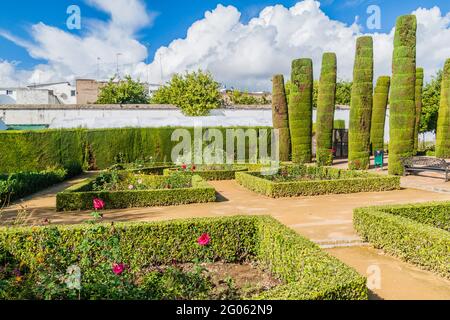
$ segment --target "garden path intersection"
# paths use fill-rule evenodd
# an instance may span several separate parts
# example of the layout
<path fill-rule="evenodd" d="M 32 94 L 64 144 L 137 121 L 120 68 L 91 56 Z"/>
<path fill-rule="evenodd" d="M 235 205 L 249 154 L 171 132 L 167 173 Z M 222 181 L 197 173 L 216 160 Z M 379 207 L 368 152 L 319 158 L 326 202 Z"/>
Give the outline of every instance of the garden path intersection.
<path fill-rule="evenodd" d="M 450 192 L 435 192 L 410 188 L 402 190 L 341 195 L 323 195 L 319 196 L 273 199 L 252 192 L 239 185 L 234 181 L 211 181 L 218 194 L 218 201 L 214 203 L 183 205 L 179 206 L 108 210 L 104 211 L 104 221 L 119 221 L 123 222 L 138 221 L 155 221 L 201 217 L 217 217 L 239 215 L 270 215 L 297 232 L 318 244 L 329 253 L 355 269 L 363 276 L 369 277 L 374 270 L 381 274 L 381 282 L 373 288 L 371 298 L 378 299 L 450 299 L 450 281 L 389 256 L 362 242 L 353 227 L 353 209 L 373 205 L 386 205 L 450 200 Z M 93 174 L 87 174 L 82 177 L 74 179 L 43 191 L 12 205 L 4 210 L 3 221 L 11 223 L 25 207 L 28 213 L 25 219 L 28 225 L 43 225 L 45 220 L 55 224 L 81 224 L 91 219 L 90 211 L 57 213 L 55 209 L 56 194 L 71 185 L 79 182 Z M 408 176 L 402 178 L 402 186 L 421 184 L 425 180 L 430 184 L 442 184 L 440 179 Z"/>

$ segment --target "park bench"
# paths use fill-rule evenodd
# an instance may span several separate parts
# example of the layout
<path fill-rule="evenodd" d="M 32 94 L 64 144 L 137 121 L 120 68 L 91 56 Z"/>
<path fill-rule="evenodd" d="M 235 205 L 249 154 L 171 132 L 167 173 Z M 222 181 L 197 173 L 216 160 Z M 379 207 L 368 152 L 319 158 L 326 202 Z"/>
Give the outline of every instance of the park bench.
<path fill-rule="evenodd" d="M 405 175 L 410 172 L 414 173 L 418 173 L 426 171 L 437 172 L 445 173 L 445 182 L 449 181 L 449 172 L 450 164 L 443 159 L 431 157 L 422 157 L 418 156 L 416 157 L 411 157 L 403 158 L 402 161 L 404 168 Z"/>

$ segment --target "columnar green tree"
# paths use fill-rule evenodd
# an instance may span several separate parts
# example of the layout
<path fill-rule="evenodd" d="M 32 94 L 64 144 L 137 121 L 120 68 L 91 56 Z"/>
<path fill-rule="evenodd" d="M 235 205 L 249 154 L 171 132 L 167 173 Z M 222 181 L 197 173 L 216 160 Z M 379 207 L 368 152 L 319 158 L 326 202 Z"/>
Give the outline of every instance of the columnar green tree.
<path fill-rule="evenodd" d="M 441 94 L 437 128 L 436 135 L 437 133 L 436 144 L 436 156 L 443 158 L 450 158 L 450 58 L 446 62 L 443 73 L 443 77 L 441 87 Z"/>
<path fill-rule="evenodd" d="M 416 115 L 415 93 L 416 79 L 416 39 L 417 21 L 415 15 L 406 15 L 398 18 L 397 21 L 394 42 L 392 81 L 390 101 L 390 132 L 389 155 L 389 174 L 399 175 L 403 174 L 404 169 L 402 163 L 402 158 L 412 156 L 414 151 L 414 139 Z"/>
<path fill-rule="evenodd" d="M 320 165 L 332 165 L 333 160 L 333 156 L 331 151 L 332 147 L 334 118 L 336 94 L 337 68 L 337 59 L 335 53 L 324 53 L 323 55 L 321 75 L 319 84 L 317 108 L 317 129 L 316 140 L 317 144 L 316 153 L 317 163 Z"/>
<path fill-rule="evenodd" d="M 373 104 L 372 118 L 371 125 L 371 141 L 372 151 L 373 155 L 377 150 L 384 150 L 384 141 L 385 129 L 386 111 L 389 97 L 390 81 L 390 76 L 382 76 L 378 78 L 376 86 L 374 91 Z"/>
<path fill-rule="evenodd" d="M 292 153 L 292 161 L 295 163 L 307 163 L 312 161 L 312 122 L 313 90 L 313 63 L 311 59 L 297 59 L 292 62 L 291 84 L 290 89 L 288 110 L 289 118 L 289 126 L 291 135 Z"/>
<path fill-rule="evenodd" d="M 373 41 L 372 37 L 365 36 L 357 39 L 353 79 L 351 103 L 350 116 L 349 139 L 349 167 L 352 169 L 360 169 L 364 170 L 369 168 L 370 162 L 370 136 L 373 96 Z"/>
<path fill-rule="evenodd" d="M 418 139 L 420 128 L 422 108 L 422 98 L 424 79 L 424 69 L 422 68 L 417 68 L 416 71 L 416 78 L 415 97 L 416 113 L 416 117 L 414 137 L 414 154 L 417 154 L 418 148 Z"/>
<path fill-rule="evenodd" d="M 289 161 L 290 151 L 290 135 L 289 130 L 288 109 L 283 75 L 275 75 L 273 78 L 272 105 L 273 123 L 274 129 L 279 129 L 279 157 L 280 161 Z"/>

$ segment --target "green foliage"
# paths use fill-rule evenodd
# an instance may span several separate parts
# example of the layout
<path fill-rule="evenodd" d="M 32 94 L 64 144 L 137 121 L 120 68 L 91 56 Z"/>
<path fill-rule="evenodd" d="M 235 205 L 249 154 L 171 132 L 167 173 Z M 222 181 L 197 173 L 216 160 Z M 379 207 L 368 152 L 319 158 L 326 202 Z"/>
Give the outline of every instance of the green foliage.
<path fill-rule="evenodd" d="M 386 119 L 386 111 L 389 97 L 390 81 L 390 76 L 382 76 L 378 78 L 373 99 L 373 108 L 371 126 L 371 137 L 372 155 L 378 150 L 384 150 L 385 123 Z"/>
<path fill-rule="evenodd" d="M 441 88 L 441 95 L 439 111 L 437 127 L 436 136 L 436 156 L 442 158 L 450 158 L 450 59 L 448 59 L 445 64 Z"/>
<path fill-rule="evenodd" d="M 219 90 L 219 83 L 215 81 L 210 73 L 199 70 L 200 71 L 188 73 L 188 71 L 185 75 L 175 74 L 169 83 L 158 90 L 151 99 L 151 103 L 162 104 L 171 104 L 175 105 L 181 109 L 185 115 L 192 116 L 204 116 L 209 114 L 210 110 L 218 108 L 221 104 L 221 98 Z"/>
<path fill-rule="evenodd" d="M 243 92 L 238 90 L 233 90 L 229 96 L 232 103 L 236 105 L 267 105 L 271 103 L 271 102 L 267 97 L 266 95 L 259 97 L 251 95 L 247 92 Z"/>
<path fill-rule="evenodd" d="M 171 141 L 173 131 L 183 127 L 162 127 L 160 128 L 134 128 L 112 129 L 95 129 L 91 130 L 83 129 L 48 130 L 36 131 L 10 131 L 0 132 L 0 173 L 12 173 L 22 171 L 39 171 L 51 167 L 62 167 L 67 169 L 71 168 L 79 170 L 79 166 L 85 169 L 106 169 L 117 163 L 117 157 L 120 153 L 123 162 L 130 163 L 143 158 L 143 156 L 152 156 L 155 163 L 170 162 L 172 150 L 181 141 Z M 259 135 L 259 129 L 267 129 L 268 133 L 267 144 L 267 150 L 271 150 L 270 140 L 271 128 L 265 127 L 242 127 L 229 129 L 255 129 Z M 227 128 L 219 127 L 217 128 L 204 128 L 203 134 L 210 129 L 219 129 L 225 138 Z M 246 154 L 246 160 L 249 156 L 249 145 L 248 140 L 245 144 Z M 189 131 L 190 135 L 194 138 L 194 127 L 184 127 Z M 224 141 L 222 149 L 226 151 L 226 141 Z M 155 168 L 156 171 L 162 171 L 163 168 Z M 205 142 L 205 146 L 209 144 Z"/>
<path fill-rule="evenodd" d="M 438 114 L 441 96 L 441 86 L 442 82 L 443 74 L 442 70 L 439 70 L 436 75 L 432 78 L 430 82 L 426 84 L 423 90 L 422 108 L 422 112 L 420 120 L 420 126 L 419 131 L 420 133 L 429 132 L 435 132 L 437 127 Z"/>
<path fill-rule="evenodd" d="M 404 168 L 401 162 L 402 158 L 412 156 L 414 152 L 414 139 L 416 116 L 416 105 L 415 101 L 416 81 L 416 39 L 417 21 L 415 15 L 406 15 L 398 18 L 395 30 L 393 61 L 393 69 L 390 102 L 390 133 L 389 156 L 389 174 L 403 175 Z"/>
<path fill-rule="evenodd" d="M 130 76 L 126 76 L 124 80 L 116 81 L 114 78 L 109 81 L 108 84 L 100 88 L 98 99 L 96 104 L 146 104 L 149 102 L 149 98 L 148 91 L 143 84 L 138 81 L 134 81 Z"/>
<path fill-rule="evenodd" d="M 420 129 L 421 118 L 422 112 L 422 97 L 424 78 L 424 69 L 422 68 L 417 68 L 416 71 L 416 80 L 415 95 L 416 113 L 416 117 L 414 137 L 414 154 L 417 154 L 418 150 L 418 144 L 419 140 L 418 137 Z"/>
<path fill-rule="evenodd" d="M 93 200 L 96 198 L 102 199 L 105 203 L 105 209 L 115 209 L 137 207 L 166 206 L 183 204 L 212 202 L 216 201 L 216 194 L 215 189 L 198 176 L 173 175 L 169 176 L 149 176 L 145 177 L 139 176 L 138 179 L 146 179 L 143 182 L 144 188 L 139 188 L 137 182 L 134 182 L 132 191 L 124 187 L 115 188 L 111 190 L 93 191 L 93 181 L 89 180 L 69 188 L 65 191 L 57 194 L 56 205 L 58 211 L 88 210 L 93 209 Z M 186 187 L 187 180 L 191 180 L 190 187 Z"/>
<path fill-rule="evenodd" d="M 280 161 L 290 161 L 290 153 L 291 145 L 289 128 L 288 107 L 284 83 L 284 79 L 283 75 L 274 75 L 272 82 L 273 86 L 272 95 L 272 111 L 273 125 L 274 129 L 278 129 L 280 137 L 279 144 L 279 157 Z"/>
<path fill-rule="evenodd" d="M 366 280 L 355 271 L 322 250 L 316 245 L 269 217 L 236 216 L 220 218 L 180 220 L 149 223 L 127 223 L 28 228 L 0 228 L 0 247 L 5 258 L 22 262 L 22 266 L 28 269 L 27 275 L 32 275 L 21 283 L 8 284 L 0 286 L 0 298 L 7 299 L 153 299 L 206 298 L 203 294 L 209 285 L 198 269 L 188 274 L 172 268 L 163 272 L 147 272 L 149 266 L 160 266 L 199 261 L 222 261 L 229 264 L 255 260 L 275 276 L 285 281 L 284 285 L 268 291 L 255 298 L 276 299 L 367 299 Z M 60 279 L 64 279 L 69 266 L 79 266 L 82 275 L 80 289 L 68 289 Z M 206 249 L 198 245 L 197 238 L 204 233 L 210 234 L 211 242 Z M 117 275 L 112 272 L 111 265 L 119 263 L 127 266 L 122 274 Z M 19 297 L 8 295 L 9 292 L 16 295 L 20 292 L 25 293 Z M 40 281 L 42 275 L 46 275 L 46 281 Z"/>
<path fill-rule="evenodd" d="M 450 230 L 450 221 L 448 215 L 450 208 L 450 201 L 440 203 L 428 203 L 416 205 L 362 208 L 354 210 L 354 227 L 363 239 L 391 254 L 421 267 L 435 272 L 450 279 Z"/>
<path fill-rule="evenodd" d="M 287 182 L 279 182 L 271 181 L 270 176 L 264 176 L 259 173 L 251 172 L 247 173 L 243 172 L 236 173 L 236 181 L 243 186 L 258 193 L 274 198 L 304 196 L 310 196 L 326 194 L 343 194 L 363 192 L 373 192 L 395 190 L 400 189 L 400 178 L 393 176 L 383 176 L 364 172 L 343 170 L 334 168 L 324 167 L 299 167 L 303 170 L 310 176 L 322 178 L 314 180 L 303 180 Z M 329 180 L 320 180 L 326 178 Z"/>
<path fill-rule="evenodd" d="M 365 170 L 369 168 L 370 162 L 370 136 L 373 101 L 373 38 L 366 36 L 357 38 L 353 79 L 351 103 L 349 133 L 349 169 Z"/>
<path fill-rule="evenodd" d="M 336 105 L 350 106 L 351 101 L 352 81 L 338 80 L 336 84 Z M 314 80 L 313 99 L 313 108 L 317 108 L 318 95 L 319 87 L 319 82 Z M 288 80 L 285 85 L 286 91 L 287 100 L 289 101 L 289 97 L 291 85 L 292 85 L 290 80 Z"/>
<path fill-rule="evenodd" d="M 332 165 L 333 162 L 332 151 L 334 115 L 335 107 L 336 89 L 337 69 L 337 59 L 335 53 L 324 53 L 322 63 L 322 68 L 318 93 L 317 112 L 317 132 L 316 136 L 317 148 L 317 154 L 316 156 L 318 164 L 327 166 Z"/>
<path fill-rule="evenodd" d="M 235 173 L 242 171 L 248 171 L 248 168 L 244 165 L 196 165 L 194 166 L 190 166 L 184 170 L 180 168 L 169 168 L 164 170 L 163 175 L 168 176 L 175 175 L 180 173 L 189 176 L 198 175 L 203 179 L 209 181 L 231 180 L 235 180 Z"/>
<path fill-rule="evenodd" d="M 289 96 L 288 113 L 292 152 L 292 161 L 295 163 L 309 163 L 312 159 L 312 116 L 313 108 L 312 104 L 313 96 L 313 63 L 311 59 L 297 59 L 292 62 L 292 70 L 290 92 Z"/>
<path fill-rule="evenodd" d="M 19 199 L 61 182 L 68 178 L 68 172 L 64 169 L 51 169 L 39 172 L 23 172 L 6 175 L 0 175 L 0 208 L 4 204 L 6 204 L 10 201 Z"/>

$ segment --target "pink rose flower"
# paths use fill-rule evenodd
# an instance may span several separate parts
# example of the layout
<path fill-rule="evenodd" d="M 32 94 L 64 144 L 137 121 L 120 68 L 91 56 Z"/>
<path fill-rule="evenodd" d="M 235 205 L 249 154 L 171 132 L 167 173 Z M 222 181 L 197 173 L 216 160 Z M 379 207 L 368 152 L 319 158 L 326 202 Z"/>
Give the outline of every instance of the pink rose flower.
<path fill-rule="evenodd" d="M 129 185 L 128 189 L 131 190 L 135 189 L 134 188 L 134 186 L 133 185 Z"/>
<path fill-rule="evenodd" d="M 115 275 L 119 276 L 125 271 L 126 267 L 123 263 L 117 264 L 115 263 L 114 265 L 113 263 L 112 270 Z"/>
<path fill-rule="evenodd" d="M 199 245 L 203 246 L 207 246 L 211 241 L 211 239 L 209 235 L 210 234 L 204 233 L 203 235 L 199 237 L 197 241 Z"/>
<path fill-rule="evenodd" d="M 105 202 L 102 200 L 98 198 L 95 198 L 93 201 L 94 209 L 96 210 L 100 210 L 104 209 L 105 205 Z"/>

